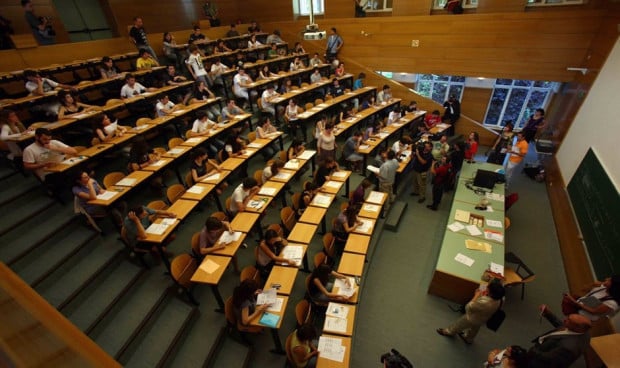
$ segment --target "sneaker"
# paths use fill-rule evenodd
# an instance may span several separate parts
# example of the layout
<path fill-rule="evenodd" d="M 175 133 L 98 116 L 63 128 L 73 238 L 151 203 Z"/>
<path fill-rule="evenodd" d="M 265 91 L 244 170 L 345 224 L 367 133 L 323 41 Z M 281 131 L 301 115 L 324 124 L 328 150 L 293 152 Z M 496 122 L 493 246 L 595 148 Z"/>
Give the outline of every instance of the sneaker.
<path fill-rule="evenodd" d="M 249 246 L 245 243 L 242 243 L 241 247 L 245 249 L 249 248 L 247 247 Z"/>
<path fill-rule="evenodd" d="M 432 205 L 428 205 L 426 206 L 429 210 L 430 209 L 434 211 L 437 211 L 437 207 L 435 207 Z"/>

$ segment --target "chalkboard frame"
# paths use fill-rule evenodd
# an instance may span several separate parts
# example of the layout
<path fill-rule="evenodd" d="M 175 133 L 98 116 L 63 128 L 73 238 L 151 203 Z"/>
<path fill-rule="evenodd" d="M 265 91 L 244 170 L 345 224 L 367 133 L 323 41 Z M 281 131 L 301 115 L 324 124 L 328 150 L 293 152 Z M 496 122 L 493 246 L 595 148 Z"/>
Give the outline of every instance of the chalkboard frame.
<path fill-rule="evenodd" d="M 567 190 L 583 239 L 594 273 L 599 280 L 614 274 L 620 274 L 620 197 L 618 189 L 610 178 L 593 149 L 590 147 L 568 185 Z"/>

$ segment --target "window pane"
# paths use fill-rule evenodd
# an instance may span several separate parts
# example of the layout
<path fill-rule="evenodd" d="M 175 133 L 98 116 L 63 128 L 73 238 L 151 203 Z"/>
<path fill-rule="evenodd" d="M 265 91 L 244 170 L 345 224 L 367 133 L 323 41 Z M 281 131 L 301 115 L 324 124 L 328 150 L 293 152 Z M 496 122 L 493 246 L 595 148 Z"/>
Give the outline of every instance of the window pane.
<path fill-rule="evenodd" d="M 512 79 L 496 79 L 496 85 L 512 85 Z"/>
<path fill-rule="evenodd" d="M 528 93 L 528 89 L 514 88 L 511 91 L 509 99 L 508 99 L 503 118 L 503 120 L 510 120 L 514 122 L 518 120 L 526 100 Z"/>
<path fill-rule="evenodd" d="M 535 81 L 534 83 L 534 87 L 547 88 L 552 88 L 553 86 L 553 82 L 549 81 Z"/>
<path fill-rule="evenodd" d="M 524 111 L 523 116 L 519 124 L 515 128 L 522 128 L 529 118 L 534 113 L 535 109 L 539 108 L 544 106 L 544 102 L 549 91 L 540 91 L 536 90 L 531 92 L 530 98 Z"/>
<path fill-rule="evenodd" d="M 528 87 L 531 86 L 532 82 L 527 80 L 514 80 L 514 86 Z"/>
<path fill-rule="evenodd" d="M 418 83 L 417 90 L 420 94 L 426 97 L 430 97 L 431 96 L 432 82 L 424 81 Z"/>
<path fill-rule="evenodd" d="M 433 80 L 433 75 L 429 74 L 420 74 L 419 77 L 420 80 Z"/>
<path fill-rule="evenodd" d="M 460 101 L 462 97 L 463 85 L 459 85 L 453 84 L 454 85 L 450 85 L 448 96 L 454 96 Z"/>
<path fill-rule="evenodd" d="M 451 79 L 452 82 L 457 82 L 464 83 L 465 81 L 465 77 L 463 76 L 452 76 Z"/>
<path fill-rule="evenodd" d="M 446 99 L 446 92 L 448 88 L 448 84 L 447 83 L 436 82 L 433 86 L 432 99 L 437 102 L 439 103 L 443 103 Z"/>
<path fill-rule="evenodd" d="M 498 124 L 505 100 L 509 90 L 504 88 L 495 88 L 489 104 L 488 110 L 485 119 L 484 124 L 494 125 Z"/>
<path fill-rule="evenodd" d="M 438 81 L 449 81 L 450 77 L 449 76 L 437 75 L 433 75 L 435 80 Z"/>

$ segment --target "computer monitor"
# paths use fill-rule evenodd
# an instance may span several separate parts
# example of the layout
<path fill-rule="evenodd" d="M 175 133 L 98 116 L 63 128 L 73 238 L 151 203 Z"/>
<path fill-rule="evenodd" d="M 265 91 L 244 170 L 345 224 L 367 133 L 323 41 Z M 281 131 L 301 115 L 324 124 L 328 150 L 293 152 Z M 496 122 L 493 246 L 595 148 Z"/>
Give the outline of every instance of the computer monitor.
<path fill-rule="evenodd" d="M 496 183 L 498 178 L 498 174 L 496 172 L 492 171 L 478 169 L 476 175 L 474 179 L 473 186 L 476 187 L 483 188 L 491 190 L 493 189 Z"/>

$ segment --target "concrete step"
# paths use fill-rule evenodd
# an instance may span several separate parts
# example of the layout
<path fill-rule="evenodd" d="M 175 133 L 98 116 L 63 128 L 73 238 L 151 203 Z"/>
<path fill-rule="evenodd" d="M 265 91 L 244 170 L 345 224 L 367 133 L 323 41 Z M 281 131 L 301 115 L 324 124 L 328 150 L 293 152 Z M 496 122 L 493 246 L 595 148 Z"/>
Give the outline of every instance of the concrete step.
<path fill-rule="evenodd" d="M 23 196 L 0 208 L 1 219 L 0 222 L 0 238 L 4 238 L 5 235 L 15 231 L 19 231 L 24 234 L 23 227 L 29 219 L 39 216 L 42 212 L 51 207 L 62 208 L 52 198 L 45 196 Z M 33 229 L 35 227 L 29 227 L 29 229 Z"/>
<path fill-rule="evenodd" d="M 395 201 L 390 207 L 389 212 L 386 217 L 384 224 L 385 229 L 393 231 L 397 231 L 398 225 L 402 216 L 404 212 L 407 207 L 407 203 L 403 201 Z"/>

